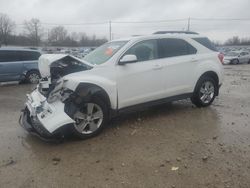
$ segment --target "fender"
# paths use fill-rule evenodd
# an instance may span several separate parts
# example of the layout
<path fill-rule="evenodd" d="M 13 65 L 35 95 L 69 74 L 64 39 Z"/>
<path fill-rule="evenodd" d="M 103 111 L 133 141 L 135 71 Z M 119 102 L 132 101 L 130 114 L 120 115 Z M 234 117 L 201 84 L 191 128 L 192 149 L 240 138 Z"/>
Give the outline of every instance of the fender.
<path fill-rule="evenodd" d="M 86 97 L 87 99 L 96 94 L 102 95 L 101 96 L 105 101 L 110 108 L 111 102 L 110 104 L 110 99 L 107 93 L 104 89 L 97 85 L 90 83 L 80 83 L 77 87 L 75 91 L 78 95 L 82 97 Z"/>
<path fill-rule="evenodd" d="M 204 61 L 204 60 L 196 66 L 194 73 L 197 73 L 194 76 L 193 81 L 194 83 L 192 84 L 193 86 L 192 90 L 193 89 L 194 91 L 197 82 L 202 76 L 209 73 L 213 74 L 217 76 L 218 85 L 222 85 L 221 84 L 223 80 L 223 69 L 222 65 L 219 61 L 219 60 L 215 58 L 215 59 Z M 218 63 L 212 63 L 212 61 L 218 61 Z"/>
<path fill-rule="evenodd" d="M 116 82 L 113 81 L 104 77 L 98 76 L 94 76 L 87 75 L 83 77 L 82 76 L 80 81 L 78 76 L 74 77 L 74 73 L 70 75 L 67 75 L 64 79 L 64 87 L 65 87 L 73 91 L 74 91 L 82 96 L 92 95 L 98 92 L 101 92 L 102 96 L 104 96 L 108 103 L 111 109 L 116 110 L 117 108 L 117 91 Z"/>

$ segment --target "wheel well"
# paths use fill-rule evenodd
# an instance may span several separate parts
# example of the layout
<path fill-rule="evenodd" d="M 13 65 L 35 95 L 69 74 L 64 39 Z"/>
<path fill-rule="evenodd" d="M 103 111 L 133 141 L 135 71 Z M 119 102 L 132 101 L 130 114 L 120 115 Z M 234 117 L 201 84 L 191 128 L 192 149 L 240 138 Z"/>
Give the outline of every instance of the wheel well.
<path fill-rule="evenodd" d="M 40 71 L 37 69 L 31 69 L 27 71 L 25 75 L 26 77 L 30 72 L 34 72 L 32 71 L 37 72 L 40 74 Z"/>
<path fill-rule="evenodd" d="M 208 77 L 213 78 L 217 85 L 217 88 L 218 88 L 219 88 L 219 80 L 218 76 L 215 72 L 211 71 L 209 71 L 204 73 L 200 76 L 199 80 L 204 77 Z M 219 90 L 220 89 L 218 89 L 217 90 L 215 94 L 216 94 L 216 97 L 219 93 L 218 94 Z M 198 81 L 197 82 L 198 84 Z"/>
<path fill-rule="evenodd" d="M 105 102 L 108 106 L 109 109 L 111 105 L 110 99 L 106 91 L 102 88 L 101 87 L 94 84 L 86 83 L 82 83 L 78 85 L 75 91 L 76 92 L 78 96 L 86 98 L 86 100 L 90 100 L 93 97 L 98 97 L 105 101 Z"/>

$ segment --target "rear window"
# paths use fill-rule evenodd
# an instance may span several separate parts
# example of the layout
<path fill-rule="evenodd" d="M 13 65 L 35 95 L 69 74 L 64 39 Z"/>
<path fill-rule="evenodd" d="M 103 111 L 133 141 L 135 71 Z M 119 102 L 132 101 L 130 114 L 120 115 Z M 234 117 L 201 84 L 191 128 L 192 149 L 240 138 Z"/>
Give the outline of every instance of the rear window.
<path fill-rule="evenodd" d="M 193 38 L 193 40 L 194 40 L 207 48 L 213 51 L 218 51 L 216 48 L 211 42 L 208 38 L 204 37 L 205 38 Z"/>
<path fill-rule="evenodd" d="M 38 60 L 41 55 L 39 52 L 27 51 L 23 51 L 7 50 L 3 50 L 1 51 L 0 52 L 0 62 L 8 62 L 25 61 Z"/>
<path fill-rule="evenodd" d="M 189 55 L 196 54 L 197 50 L 187 42 L 181 39 L 175 39 L 167 38 L 165 39 L 160 39 L 159 42 L 159 54 L 160 58 L 173 57 L 178 56 Z"/>
<path fill-rule="evenodd" d="M 27 51 L 20 51 L 19 53 L 23 62 L 24 61 L 38 60 L 41 54 L 39 52 Z"/>
<path fill-rule="evenodd" d="M 21 56 L 16 52 L 18 51 L 14 51 L 2 50 L 4 51 L 0 51 L 0 62 L 8 62 L 21 61 Z"/>

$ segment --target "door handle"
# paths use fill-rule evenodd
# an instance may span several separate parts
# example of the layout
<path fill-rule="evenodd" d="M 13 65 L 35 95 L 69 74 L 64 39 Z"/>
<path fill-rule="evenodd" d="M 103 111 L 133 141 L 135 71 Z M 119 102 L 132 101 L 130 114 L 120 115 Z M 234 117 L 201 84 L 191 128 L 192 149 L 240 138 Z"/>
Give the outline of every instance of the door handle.
<path fill-rule="evenodd" d="M 194 58 L 193 59 L 192 57 L 191 62 L 198 62 L 198 60 Z"/>
<path fill-rule="evenodd" d="M 159 70 L 163 68 L 164 67 L 158 64 L 155 64 L 153 67 L 154 70 Z"/>

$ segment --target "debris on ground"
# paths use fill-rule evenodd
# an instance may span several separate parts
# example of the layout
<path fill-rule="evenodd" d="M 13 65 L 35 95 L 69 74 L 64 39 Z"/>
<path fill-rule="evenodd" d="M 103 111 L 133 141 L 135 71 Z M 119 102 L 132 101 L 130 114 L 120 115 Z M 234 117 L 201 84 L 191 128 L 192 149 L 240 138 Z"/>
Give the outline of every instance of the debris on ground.
<path fill-rule="evenodd" d="M 6 162 L 6 163 L 0 166 L 1 167 L 6 167 L 11 165 L 16 164 L 16 161 L 11 158 Z"/>
<path fill-rule="evenodd" d="M 176 171 L 180 168 L 178 167 L 176 167 L 174 165 L 171 169 L 172 171 Z"/>
<path fill-rule="evenodd" d="M 52 159 L 54 165 L 56 165 L 62 160 L 60 158 L 56 157 Z"/>
<path fill-rule="evenodd" d="M 179 162 L 182 160 L 180 159 L 182 158 L 178 157 L 175 159 Z"/>
<path fill-rule="evenodd" d="M 203 156 L 202 159 L 204 162 L 208 160 L 208 156 Z"/>
<path fill-rule="evenodd" d="M 137 131 L 138 130 L 134 129 L 131 134 L 132 137 Z"/>

